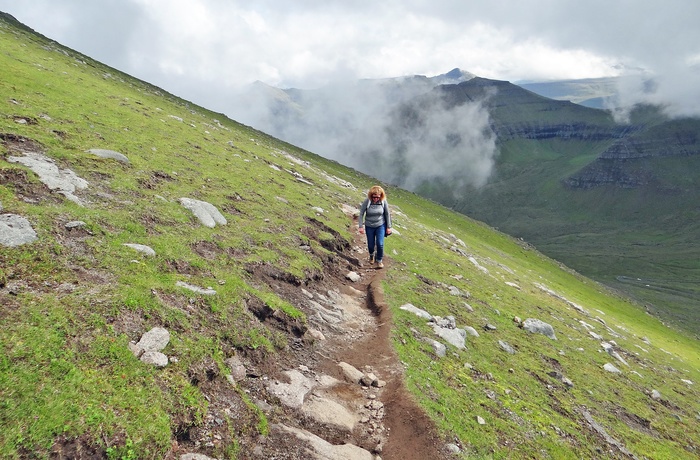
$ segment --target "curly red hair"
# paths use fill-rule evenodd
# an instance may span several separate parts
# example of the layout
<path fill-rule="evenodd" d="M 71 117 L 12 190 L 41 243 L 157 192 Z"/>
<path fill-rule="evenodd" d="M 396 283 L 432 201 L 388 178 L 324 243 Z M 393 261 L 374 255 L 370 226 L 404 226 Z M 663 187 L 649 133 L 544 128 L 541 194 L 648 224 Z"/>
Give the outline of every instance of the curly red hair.
<path fill-rule="evenodd" d="M 386 196 L 384 190 L 381 186 L 375 185 L 370 188 L 367 195 L 368 199 L 372 200 L 372 195 L 376 195 L 376 194 L 380 195 L 380 200 L 384 200 Z"/>

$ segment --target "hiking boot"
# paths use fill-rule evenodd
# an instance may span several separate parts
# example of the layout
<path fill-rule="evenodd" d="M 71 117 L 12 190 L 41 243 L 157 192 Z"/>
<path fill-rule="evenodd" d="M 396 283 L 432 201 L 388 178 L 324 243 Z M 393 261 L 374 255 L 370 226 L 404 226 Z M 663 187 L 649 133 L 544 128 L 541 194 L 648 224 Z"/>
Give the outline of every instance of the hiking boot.
<path fill-rule="evenodd" d="M 379 261 L 377 264 L 377 267 L 381 269 L 382 268 L 384 268 L 384 266 L 383 262 Z"/>
<path fill-rule="evenodd" d="M 373 254 L 369 256 L 369 262 L 370 264 L 374 264 L 375 260 L 375 258 Z"/>

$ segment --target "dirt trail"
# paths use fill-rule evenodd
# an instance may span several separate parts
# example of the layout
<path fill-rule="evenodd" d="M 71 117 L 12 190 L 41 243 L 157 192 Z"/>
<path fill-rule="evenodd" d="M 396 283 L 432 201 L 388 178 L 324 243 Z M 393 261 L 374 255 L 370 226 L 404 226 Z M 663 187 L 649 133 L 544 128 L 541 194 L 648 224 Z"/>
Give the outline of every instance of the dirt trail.
<path fill-rule="evenodd" d="M 291 299 L 306 311 L 309 330 L 298 328 L 298 324 L 286 322 L 271 310 L 258 309 L 256 316 L 272 326 L 285 329 L 290 335 L 289 347 L 283 353 L 268 355 L 251 350 L 241 356 L 246 368 L 246 377 L 239 381 L 240 386 L 266 415 L 270 429 L 266 437 L 249 428 L 254 421 L 237 420 L 238 442 L 241 448 L 237 458 L 243 460 L 445 460 L 451 457 L 432 423 L 405 388 L 403 381 L 403 367 L 391 344 L 392 318 L 380 283 L 392 268 L 392 259 L 385 260 L 386 268 L 379 269 L 369 264 L 365 236 L 357 234 L 356 219 L 349 230 L 355 234 L 353 245 L 338 244 L 337 257 L 326 258 L 323 277 L 302 287 L 289 282 L 267 266 L 256 266 L 252 273 L 259 281 L 267 283 L 281 296 Z M 175 460 L 181 452 L 207 452 L 231 435 L 225 425 L 216 422 L 232 413 L 246 413 L 243 407 L 232 407 L 233 387 L 224 379 L 206 378 L 208 369 L 215 376 L 215 365 L 203 369 L 200 388 L 210 401 L 208 417 L 204 424 L 190 429 L 178 437 L 178 443 L 167 458 Z M 340 363 L 350 364 L 363 378 L 353 378 Z M 354 271 L 360 277 L 353 282 L 345 276 Z M 359 383 L 372 376 L 371 383 Z"/>
<path fill-rule="evenodd" d="M 419 460 L 448 458 L 442 451 L 444 446 L 436 431 L 432 422 L 417 404 L 404 386 L 403 379 L 402 366 L 391 344 L 390 337 L 392 323 L 391 312 L 384 302 L 384 293 L 380 285 L 386 270 L 391 269 L 391 262 L 387 261 L 385 270 L 366 269 L 372 273 L 365 287 L 367 293 L 365 307 L 376 316 L 376 329 L 354 344 L 351 348 L 340 350 L 337 359 L 347 362 L 359 368 L 368 365 L 388 382 L 382 393 L 381 400 L 385 406 L 384 424 L 389 434 L 386 445 L 381 455 L 383 460 Z M 363 237 L 357 244 L 365 245 Z"/>
<path fill-rule="evenodd" d="M 370 367 L 386 384 L 378 396 L 384 405 L 384 415 L 383 424 L 387 434 L 385 444 L 380 454 L 383 460 L 407 460 L 446 459 L 451 456 L 445 452 L 445 443 L 438 435 L 433 423 L 418 405 L 405 387 L 403 377 L 403 368 L 391 343 L 392 315 L 386 303 L 381 285 L 387 271 L 391 269 L 392 262 L 390 258 L 385 258 L 385 269 L 379 269 L 369 264 L 365 236 L 357 233 L 357 218 L 349 230 L 355 235 L 354 246 L 358 251 L 360 266 L 358 271 L 363 277 L 357 285 L 348 282 L 341 289 L 355 288 L 365 293 L 362 306 L 365 313 L 372 315 L 373 319 L 359 340 L 348 343 L 344 337 L 349 331 L 330 338 L 330 342 L 336 342 L 327 349 L 335 351 L 325 356 L 319 364 L 319 368 L 332 374 L 340 361 L 346 362 L 359 369 Z M 346 329 L 353 326 L 345 324 Z"/>

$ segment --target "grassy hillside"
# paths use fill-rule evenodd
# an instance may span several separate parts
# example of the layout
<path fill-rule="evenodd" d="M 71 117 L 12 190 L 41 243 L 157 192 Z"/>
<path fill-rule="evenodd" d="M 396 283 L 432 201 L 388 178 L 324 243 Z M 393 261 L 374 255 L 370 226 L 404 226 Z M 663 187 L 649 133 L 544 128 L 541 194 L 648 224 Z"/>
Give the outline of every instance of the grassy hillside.
<path fill-rule="evenodd" d="M 464 200 L 446 196 L 441 200 L 448 205 L 452 201 L 454 209 L 496 225 L 504 231 L 532 242 L 542 251 L 595 279 L 635 297 L 666 320 L 697 334 L 700 327 L 700 294 L 696 282 L 699 272 L 700 248 L 697 244 L 698 230 L 698 197 L 695 176 L 697 157 L 653 158 L 636 161 L 632 168 L 654 172 L 656 183 L 635 188 L 623 188 L 610 184 L 586 190 L 565 188 L 563 181 L 589 162 L 593 162 L 605 145 L 564 140 L 538 141 L 517 140 L 502 144 L 496 177 L 482 190 L 464 190 Z"/>
<path fill-rule="evenodd" d="M 272 138 L 92 60 L 0 17 L 0 213 L 24 216 L 38 235 L 35 242 L 0 249 L 0 458 L 49 458 L 72 452 L 74 457 L 122 459 L 172 458 L 184 448 L 218 458 L 269 458 L 271 425 L 282 422 L 310 428 L 303 417 L 279 410 L 279 401 L 264 390 L 263 382 L 288 366 L 296 354 L 324 352 L 323 345 L 308 338 L 312 313 L 297 292 L 330 286 L 340 273 L 360 267 L 347 206 L 357 206 L 373 179 Z M 700 435 L 700 343 L 664 325 L 632 303 L 546 257 L 526 244 L 406 191 L 388 187 L 397 234 L 387 240 L 389 264 L 382 286 L 392 316 L 391 341 L 401 361 L 406 385 L 435 424 L 443 441 L 459 447 L 453 458 L 697 458 Z M 465 350 L 450 345 L 442 358 L 425 338 L 440 340 L 426 321 L 399 308 L 408 303 L 479 331 L 479 337 L 469 337 Z M 87 181 L 87 187 L 73 192 L 78 202 L 48 188 L 34 171 L 12 159 L 30 154 L 42 154 L 56 166 Z M 155 326 L 169 329 L 168 364 L 162 370 L 139 361 L 128 348 L 130 343 Z M 206 228 L 179 201 L 184 197 L 205 201 L 220 210 L 228 222 Z M 514 319 L 538 318 L 554 327 L 556 340 L 519 328 Z M 231 356 L 240 357 L 252 370 L 241 380 L 230 385 L 225 378 Z M 196 444 L 185 434 L 218 426 L 216 442 Z M 94 156 L 88 149 L 109 149 L 123 154 L 129 162 Z M 303 458 L 303 451 L 280 446 L 276 458 Z M 124 244 L 144 244 L 156 252 L 150 257 Z M 215 295 L 183 289 L 182 283 L 216 291 Z M 605 351 L 603 343 L 612 344 L 627 366 Z M 620 375 L 603 370 L 606 363 L 616 364 Z M 227 412 L 214 412 L 225 396 Z M 317 360 L 304 364 L 315 371 Z"/>

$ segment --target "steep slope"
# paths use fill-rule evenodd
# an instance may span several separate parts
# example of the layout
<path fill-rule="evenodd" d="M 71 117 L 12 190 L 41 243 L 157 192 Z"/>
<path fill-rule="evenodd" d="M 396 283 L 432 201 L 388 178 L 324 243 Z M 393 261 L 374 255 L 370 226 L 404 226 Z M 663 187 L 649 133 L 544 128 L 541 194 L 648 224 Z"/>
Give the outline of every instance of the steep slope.
<path fill-rule="evenodd" d="M 402 147 L 429 131 L 436 107 L 456 113 L 455 108 L 479 105 L 488 111 L 491 128 L 497 141 L 498 155 L 494 158 L 493 171 L 485 185 L 478 187 L 465 180 L 478 165 L 469 159 L 474 156 L 465 150 L 463 163 L 453 160 L 459 156 L 445 146 L 443 152 L 425 152 L 425 157 L 440 161 L 441 155 L 451 167 L 413 187 L 418 193 L 529 241 L 548 254 L 605 283 L 632 294 L 666 319 L 695 332 L 700 331 L 700 294 L 693 281 L 698 277 L 697 210 L 700 205 L 697 132 L 700 128 L 700 121 L 691 119 L 667 120 L 653 107 L 640 107 L 633 114 L 630 125 L 618 125 L 607 112 L 584 107 L 565 101 L 553 101 L 506 82 L 475 78 L 466 82 L 441 87 L 404 105 L 395 112 L 391 138 L 397 140 L 392 163 L 403 163 Z M 468 135 L 464 130 L 446 134 L 445 139 Z M 420 163 L 412 160 L 407 167 L 422 168 Z"/>
<path fill-rule="evenodd" d="M 387 270 L 379 271 L 365 263 L 366 254 L 353 217 L 366 189 L 376 180 L 213 113 L 41 37 L 4 16 L 0 20 L 0 143 L 0 421 L 1 458 L 160 458 L 176 459 L 438 458 L 696 458 L 698 450 L 700 347 L 697 341 L 664 326 L 631 303 L 545 257 L 526 244 L 401 189 L 387 186 L 397 232 L 387 240 Z"/>
<path fill-rule="evenodd" d="M 611 90 L 612 80 L 578 81 L 519 86 L 453 71 L 443 76 L 361 81 L 315 90 L 285 90 L 295 111 L 268 109 L 269 97 L 254 106 L 269 117 L 251 120 L 252 125 L 381 179 L 409 189 L 529 241 L 549 255 L 572 266 L 583 273 L 631 295 L 664 318 L 696 333 L 700 331 L 700 293 L 693 282 L 698 277 L 697 211 L 699 204 L 696 132 L 700 131 L 700 121 L 692 119 L 667 120 L 657 107 L 636 107 L 628 124 L 617 124 L 609 112 L 535 94 L 524 87 L 561 99 L 565 94 L 594 94 Z M 453 73 L 461 81 L 445 78 Z"/>

